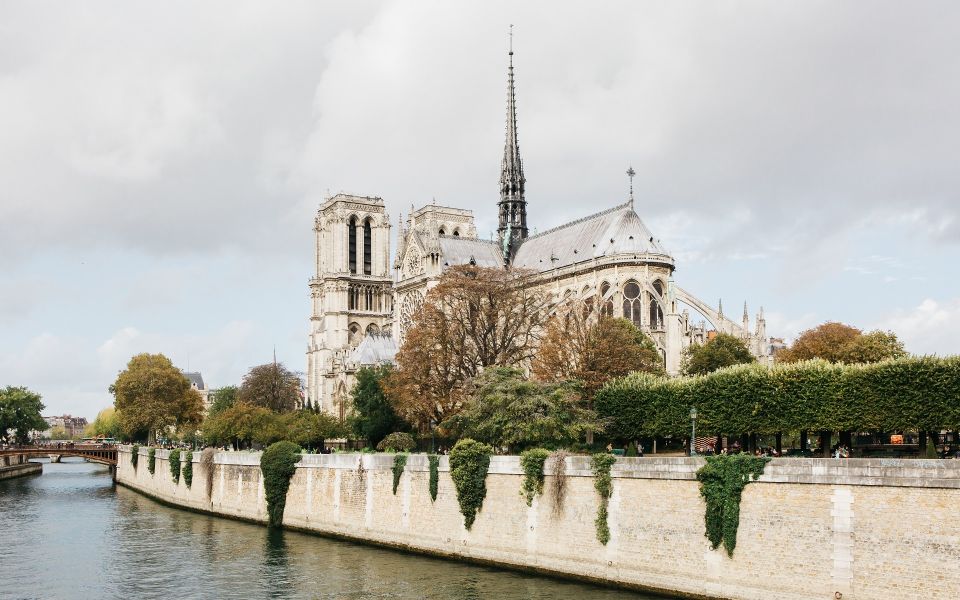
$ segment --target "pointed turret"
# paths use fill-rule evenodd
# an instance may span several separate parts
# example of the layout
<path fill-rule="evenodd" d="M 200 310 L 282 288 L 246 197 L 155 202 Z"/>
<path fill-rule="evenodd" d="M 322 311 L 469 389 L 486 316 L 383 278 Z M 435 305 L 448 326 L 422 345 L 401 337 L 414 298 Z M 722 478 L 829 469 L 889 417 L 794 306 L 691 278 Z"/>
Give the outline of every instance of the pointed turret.
<path fill-rule="evenodd" d="M 723 318 L 723 314 L 722 297 L 718 302 L 718 314 L 721 319 Z"/>
<path fill-rule="evenodd" d="M 743 334 L 745 337 L 749 335 L 749 319 L 747 303 L 745 300 L 742 318 L 743 328 Z"/>
<path fill-rule="evenodd" d="M 501 164 L 498 237 L 504 250 L 504 261 L 508 262 L 522 240 L 527 237 L 526 204 L 524 195 L 525 181 L 519 149 L 517 127 L 512 43 L 512 27 L 511 25 L 508 78 L 506 128 L 504 152 Z"/>

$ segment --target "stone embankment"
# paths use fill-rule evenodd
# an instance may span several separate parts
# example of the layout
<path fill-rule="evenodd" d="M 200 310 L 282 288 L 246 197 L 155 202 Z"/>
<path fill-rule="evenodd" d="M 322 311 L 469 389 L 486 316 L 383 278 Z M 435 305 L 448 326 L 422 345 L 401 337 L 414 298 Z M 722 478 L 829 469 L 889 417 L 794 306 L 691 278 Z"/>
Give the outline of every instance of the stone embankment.
<path fill-rule="evenodd" d="M 0 480 L 29 475 L 42 473 L 42 464 L 37 462 L 30 462 L 29 457 L 21 454 L 6 454 L 0 457 Z"/>
<path fill-rule="evenodd" d="M 738 542 L 732 559 L 721 547 L 713 551 L 704 535 L 704 505 L 695 476 L 703 461 L 697 458 L 620 458 L 613 467 L 613 491 L 609 501 L 610 540 L 605 546 L 597 541 L 595 522 L 599 501 L 588 456 L 567 458 L 564 500 L 558 505 L 553 492 L 556 481 L 548 460 L 545 490 L 529 508 L 520 493 L 523 475 L 517 456 L 492 456 L 484 504 L 470 532 L 464 527 L 446 457 L 441 457 L 437 500 L 430 499 L 428 457 L 411 454 L 394 495 L 391 454 L 304 455 L 290 483 L 283 526 L 427 554 L 546 573 L 683 597 L 747 599 L 955 599 L 960 590 L 960 461 L 856 459 L 774 459 L 757 482 L 746 486 L 741 503 Z M 154 475 L 148 473 L 146 449 L 142 449 L 137 470 L 132 467 L 129 446 L 120 450 L 117 482 L 170 504 L 213 514 L 265 523 L 267 513 L 258 453 L 217 453 L 209 475 L 195 451 L 192 488 L 172 482 L 166 451 L 157 450 Z"/>

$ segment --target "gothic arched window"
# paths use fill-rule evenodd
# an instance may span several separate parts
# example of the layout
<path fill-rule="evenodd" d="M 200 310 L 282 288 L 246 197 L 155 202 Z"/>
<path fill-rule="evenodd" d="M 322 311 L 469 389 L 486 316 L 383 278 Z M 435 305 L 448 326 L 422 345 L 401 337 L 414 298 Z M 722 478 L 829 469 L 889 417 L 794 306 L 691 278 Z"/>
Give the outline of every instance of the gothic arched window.
<path fill-rule="evenodd" d="M 442 235 L 440 236 L 446 235 L 445 232 L 445 230 L 442 226 L 439 231 L 439 235 Z"/>
<path fill-rule="evenodd" d="M 455 237 L 459 237 L 460 235 L 459 229 L 458 231 L 456 228 L 453 232 L 453 236 Z"/>
<path fill-rule="evenodd" d="M 661 305 L 664 289 L 662 281 L 657 280 L 652 284 L 656 294 L 648 294 L 649 298 L 649 311 L 650 327 L 653 329 L 661 329 L 663 325 L 663 313 Z"/>
<path fill-rule="evenodd" d="M 361 331 L 360 325 L 356 323 L 350 323 L 348 331 L 348 343 L 350 346 L 354 346 L 358 344 L 362 336 Z"/>
<path fill-rule="evenodd" d="M 375 324 L 372 323 L 367 326 L 366 330 L 366 334 L 369 335 L 374 335 L 379 334 L 379 327 Z"/>
<path fill-rule="evenodd" d="M 357 273 L 357 219 L 355 216 L 350 218 L 348 225 L 348 248 L 349 272 L 354 274 Z"/>
<path fill-rule="evenodd" d="M 624 285 L 623 292 L 623 318 L 630 320 L 636 327 L 640 328 L 642 323 L 641 290 L 639 285 L 635 280 L 630 280 Z"/>
<path fill-rule="evenodd" d="M 606 282 L 602 282 L 600 289 L 601 314 L 605 316 L 613 316 L 614 303 L 612 296 L 608 297 L 612 286 Z"/>
<path fill-rule="evenodd" d="M 367 275 L 372 275 L 372 228 L 370 219 L 365 219 L 363 226 L 363 273 Z"/>

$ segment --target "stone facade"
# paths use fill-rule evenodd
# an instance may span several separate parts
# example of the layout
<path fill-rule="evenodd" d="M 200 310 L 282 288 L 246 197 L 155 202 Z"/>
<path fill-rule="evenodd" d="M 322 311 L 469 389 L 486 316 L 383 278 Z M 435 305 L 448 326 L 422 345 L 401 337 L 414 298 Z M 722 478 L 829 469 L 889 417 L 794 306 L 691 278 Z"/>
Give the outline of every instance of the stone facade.
<path fill-rule="evenodd" d="M 760 361 L 772 361 L 771 341 L 767 336 L 762 307 L 752 329 L 746 303 L 740 322 L 725 317 L 721 305 L 715 309 L 674 283 L 675 260 L 635 212 L 632 188 L 626 201 L 602 211 L 546 231 L 529 235 L 525 181 L 518 140 L 512 52 L 508 76 L 506 137 L 501 167 L 496 240 L 479 239 L 472 211 L 433 204 L 411 209 L 406 221 L 400 216 L 396 254 L 390 271 L 389 225 L 382 199 L 339 194 L 322 203 L 316 219 L 316 276 L 310 283 L 312 310 L 307 356 L 308 401 L 336 415 L 345 416 L 348 393 L 358 366 L 391 361 L 415 313 L 447 267 L 468 264 L 486 267 L 520 269 L 532 273 L 530 283 L 560 307 L 577 301 L 612 316 L 627 318 L 652 338 L 663 356 L 668 374 L 679 373 L 682 353 L 689 345 L 705 343 L 711 330 L 740 337 Z M 369 221 L 372 232 L 372 264 L 357 268 L 368 246 L 360 243 L 361 229 Z M 377 352 L 357 352 L 364 336 L 390 334 L 390 341 L 376 341 Z M 690 309 L 704 318 L 691 317 Z M 351 300 L 359 292 L 361 300 Z"/>
<path fill-rule="evenodd" d="M 470 532 L 464 528 L 446 458 L 441 456 L 439 491 L 435 502 L 429 497 L 427 456 L 411 455 L 395 496 L 392 492 L 392 455 L 304 455 L 291 481 L 284 518 L 284 526 L 445 557 L 548 573 L 692 598 L 771 599 L 808 600 L 834 598 L 838 591 L 844 600 L 888 598 L 951 599 L 960 594 L 960 461 L 774 459 L 758 482 L 748 485 L 743 495 L 737 548 L 732 559 L 721 549 L 711 550 L 704 536 L 704 504 L 694 477 L 702 458 L 620 458 L 612 469 L 613 492 L 609 505 L 610 542 L 604 547 L 596 539 L 594 521 L 598 504 L 588 457 L 567 458 L 567 496 L 559 511 L 548 493 L 554 477 L 548 462 L 546 492 L 528 508 L 519 492 L 523 477 L 518 457 L 492 456 L 484 504 Z M 135 473 L 126 447 L 119 454 L 117 482 L 167 502 L 197 510 L 259 522 L 266 522 L 264 491 L 256 453 L 218 453 L 215 463 L 211 498 L 206 497 L 206 475 L 195 452 L 193 488 L 172 484 L 165 451 L 158 450 L 155 475 L 146 471 L 146 448 Z"/>

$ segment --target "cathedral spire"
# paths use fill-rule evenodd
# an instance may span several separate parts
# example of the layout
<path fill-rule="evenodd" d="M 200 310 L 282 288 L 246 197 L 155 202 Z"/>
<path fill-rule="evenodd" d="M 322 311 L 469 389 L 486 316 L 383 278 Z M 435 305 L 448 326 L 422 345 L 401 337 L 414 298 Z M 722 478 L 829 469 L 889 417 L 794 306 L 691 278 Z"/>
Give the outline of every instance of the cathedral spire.
<path fill-rule="evenodd" d="M 509 262 L 510 256 L 516 249 L 521 241 L 527 237 L 526 206 L 524 195 L 525 180 L 519 150 L 517 126 L 512 42 L 513 38 L 513 25 L 510 25 L 510 34 L 506 127 L 505 144 L 501 167 L 498 235 L 504 248 L 504 261 Z"/>

